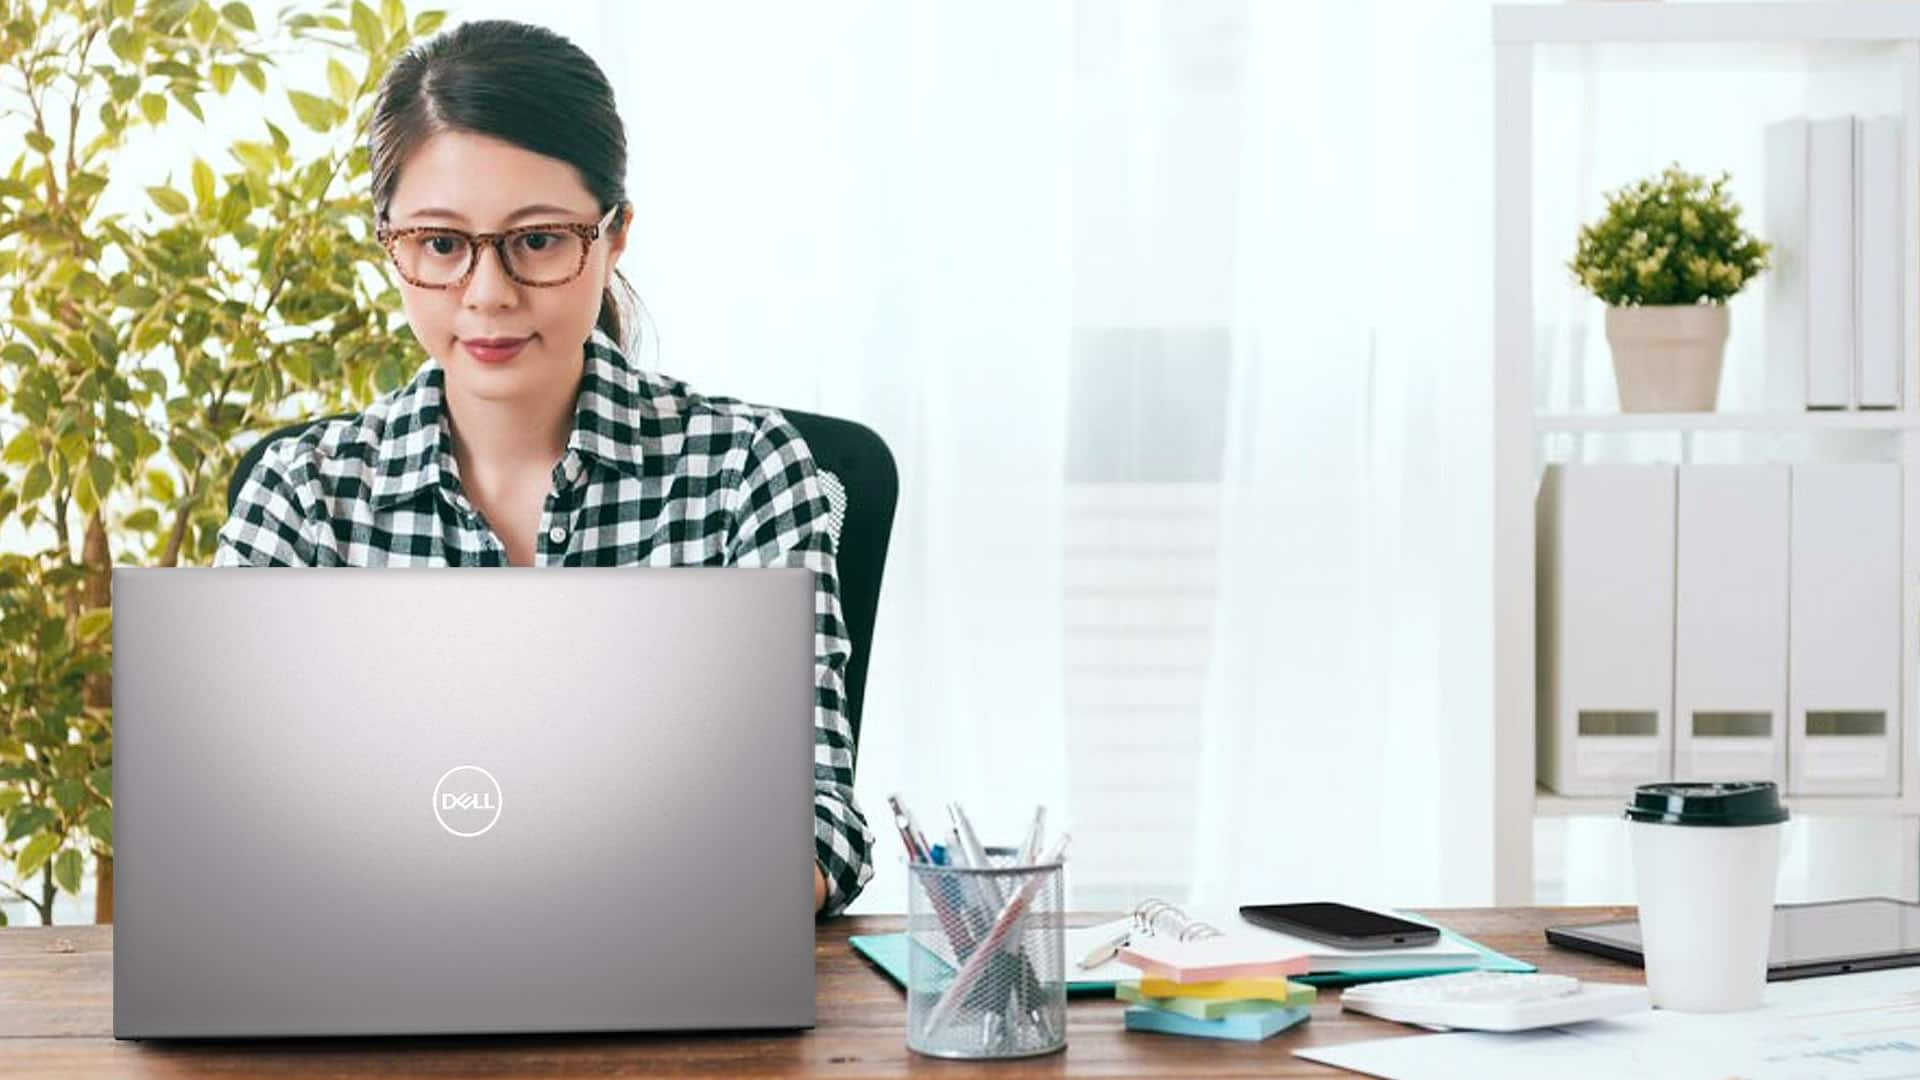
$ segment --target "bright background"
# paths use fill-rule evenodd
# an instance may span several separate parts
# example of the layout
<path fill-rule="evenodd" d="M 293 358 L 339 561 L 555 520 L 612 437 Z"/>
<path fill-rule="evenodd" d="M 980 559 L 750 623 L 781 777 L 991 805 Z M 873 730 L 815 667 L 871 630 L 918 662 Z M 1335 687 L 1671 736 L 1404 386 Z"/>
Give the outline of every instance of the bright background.
<path fill-rule="evenodd" d="M 879 838 L 879 875 L 853 910 L 904 910 L 904 878 L 884 796 L 900 791 L 928 825 L 960 799 L 993 842 L 1017 839 L 1037 802 L 1073 834 L 1071 906 L 1118 907 L 1147 896 L 1225 903 L 1328 895 L 1398 905 L 1492 902 L 1491 85 L 1488 5 L 1477 0 L 983 0 L 913 4 L 456 0 L 452 18 L 535 18 L 584 45 L 615 83 L 629 138 L 635 237 L 623 265 L 651 313 L 635 358 L 704 390 L 861 420 L 887 438 L 902 468 L 902 497 L 873 652 L 857 791 Z M 1691 170 L 1758 167 L 1720 153 L 1697 118 L 1655 105 L 1713 89 L 1705 75 L 1594 99 L 1596 81 L 1542 82 L 1543 213 L 1573 223 L 1598 213 L 1599 193 L 1646 171 L 1649 145 L 1698 147 Z M 1535 887 L 1540 902 L 1631 900 L 1618 824 L 1598 819 L 1540 823 Z M 1794 824 L 1781 899 L 1884 889 L 1871 856 L 1880 824 Z M 1540 233 L 1538 305 L 1573 332 L 1542 345 L 1543 362 L 1605 388 L 1604 351 L 1580 360 L 1600 310 L 1557 270 L 1573 245 L 1571 227 Z M 114 178 L 129 205 L 204 148 L 255 135 L 263 104 L 243 93 L 210 108 L 206 129 L 148 142 Z M 319 57 L 290 64 L 294 85 L 323 85 Z"/>

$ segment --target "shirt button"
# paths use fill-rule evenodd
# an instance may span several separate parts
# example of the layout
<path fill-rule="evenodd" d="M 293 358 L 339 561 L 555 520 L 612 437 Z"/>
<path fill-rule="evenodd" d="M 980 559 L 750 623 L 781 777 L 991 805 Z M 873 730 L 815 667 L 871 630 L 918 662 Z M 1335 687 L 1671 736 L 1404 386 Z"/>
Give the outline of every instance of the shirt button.
<path fill-rule="evenodd" d="M 561 526 L 556 525 L 551 527 L 548 533 L 549 540 L 556 545 L 564 542 L 568 533 L 565 528 Z"/>

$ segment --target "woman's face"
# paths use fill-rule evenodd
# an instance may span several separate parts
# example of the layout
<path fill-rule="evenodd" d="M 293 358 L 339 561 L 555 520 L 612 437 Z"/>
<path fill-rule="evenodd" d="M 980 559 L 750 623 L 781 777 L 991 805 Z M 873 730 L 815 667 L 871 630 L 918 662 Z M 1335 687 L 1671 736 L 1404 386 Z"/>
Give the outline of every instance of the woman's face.
<path fill-rule="evenodd" d="M 494 245 L 483 245 L 467 283 L 442 289 L 419 287 L 399 278 L 404 311 L 415 336 L 444 369 L 450 392 L 497 400 L 537 400 L 572 389 L 582 370 L 582 347 L 596 324 L 603 293 L 626 241 L 617 216 L 589 247 L 586 266 L 576 278 L 560 286 L 540 287 L 521 284 L 505 273 Z M 489 137 L 461 131 L 443 131 L 426 140 L 402 166 L 388 215 L 391 230 L 428 225 L 479 234 L 527 225 L 599 222 L 604 213 L 572 165 Z M 436 255 L 461 247 L 442 238 L 427 249 Z M 526 240 L 530 252 L 552 241 L 543 237 Z"/>

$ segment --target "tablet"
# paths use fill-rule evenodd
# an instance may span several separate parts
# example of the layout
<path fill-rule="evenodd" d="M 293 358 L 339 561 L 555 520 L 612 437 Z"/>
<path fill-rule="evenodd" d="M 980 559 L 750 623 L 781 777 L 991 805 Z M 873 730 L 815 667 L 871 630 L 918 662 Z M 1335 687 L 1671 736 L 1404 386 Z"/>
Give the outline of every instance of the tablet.
<path fill-rule="evenodd" d="M 1866 899 L 1775 906 L 1767 980 L 1776 981 L 1896 967 L 1920 965 L 1920 905 L 1887 898 Z M 1638 922 L 1632 919 L 1591 925 L 1547 928 L 1546 937 L 1550 943 L 1635 964 L 1643 965 Z"/>

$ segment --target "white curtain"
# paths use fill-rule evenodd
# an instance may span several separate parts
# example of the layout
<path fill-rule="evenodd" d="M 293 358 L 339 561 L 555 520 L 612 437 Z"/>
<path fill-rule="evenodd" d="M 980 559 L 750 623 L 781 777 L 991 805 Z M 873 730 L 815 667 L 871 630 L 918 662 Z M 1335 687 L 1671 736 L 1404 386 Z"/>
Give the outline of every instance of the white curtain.
<path fill-rule="evenodd" d="M 659 339 L 642 359 L 707 391 L 859 419 L 887 438 L 900 466 L 901 494 L 871 657 L 857 790 L 878 839 L 879 872 L 861 908 L 904 910 L 904 879 L 885 795 L 903 792 L 931 835 L 945 835 L 944 803 L 957 798 L 989 837 L 1016 838 L 1038 802 L 1061 821 L 1068 812 L 1061 670 L 1061 540 L 1072 280 L 1065 205 L 1071 165 L 1069 12 L 1055 7 L 872 4 L 852 5 L 608 5 L 609 37 L 595 51 L 615 82 L 631 146 L 630 193 L 638 212 L 627 271 L 653 313 Z"/>
<path fill-rule="evenodd" d="M 1060 0 L 1051 3 L 611 4 L 557 10 L 548 23 L 579 38 L 614 79 L 629 136 L 636 228 L 625 266 L 653 316 L 641 362 L 716 392 L 855 418 L 883 433 L 900 461 L 903 491 L 873 651 L 857 789 L 879 839 L 879 875 L 855 910 L 903 910 L 904 884 L 884 797 L 902 791 L 931 831 L 945 832 L 942 804 L 959 798 L 994 836 L 1017 837 L 1039 801 L 1083 850 L 1071 903 L 1108 906 L 1138 897 L 1108 884 L 1144 878 L 1148 845 L 1170 849 L 1177 882 L 1153 890 L 1228 900 L 1328 893 L 1409 903 L 1490 896 L 1488 524 L 1487 87 L 1484 5 L 1272 0 Z M 1199 604 L 1192 674 L 1125 679 L 1129 665 L 1161 671 L 1152 624 L 1101 629 L 1113 612 L 1180 612 Z M 500 3 L 455 4 L 455 18 L 535 16 Z M 1137 692 L 1167 720 L 1120 727 Z M 1123 572 L 1101 524 L 1133 546 Z M 1173 510 L 1129 518 L 1132 495 Z"/>
<path fill-rule="evenodd" d="M 1223 484 L 1222 571 L 1206 708 L 1194 879 L 1197 900 L 1217 902 L 1336 896 L 1399 904 L 1491 902 L 1490 390 L 1490 88 L 1485 4 L 1370 2 L 1250 5 L 1234 315 L 1234 368 Z"/>

